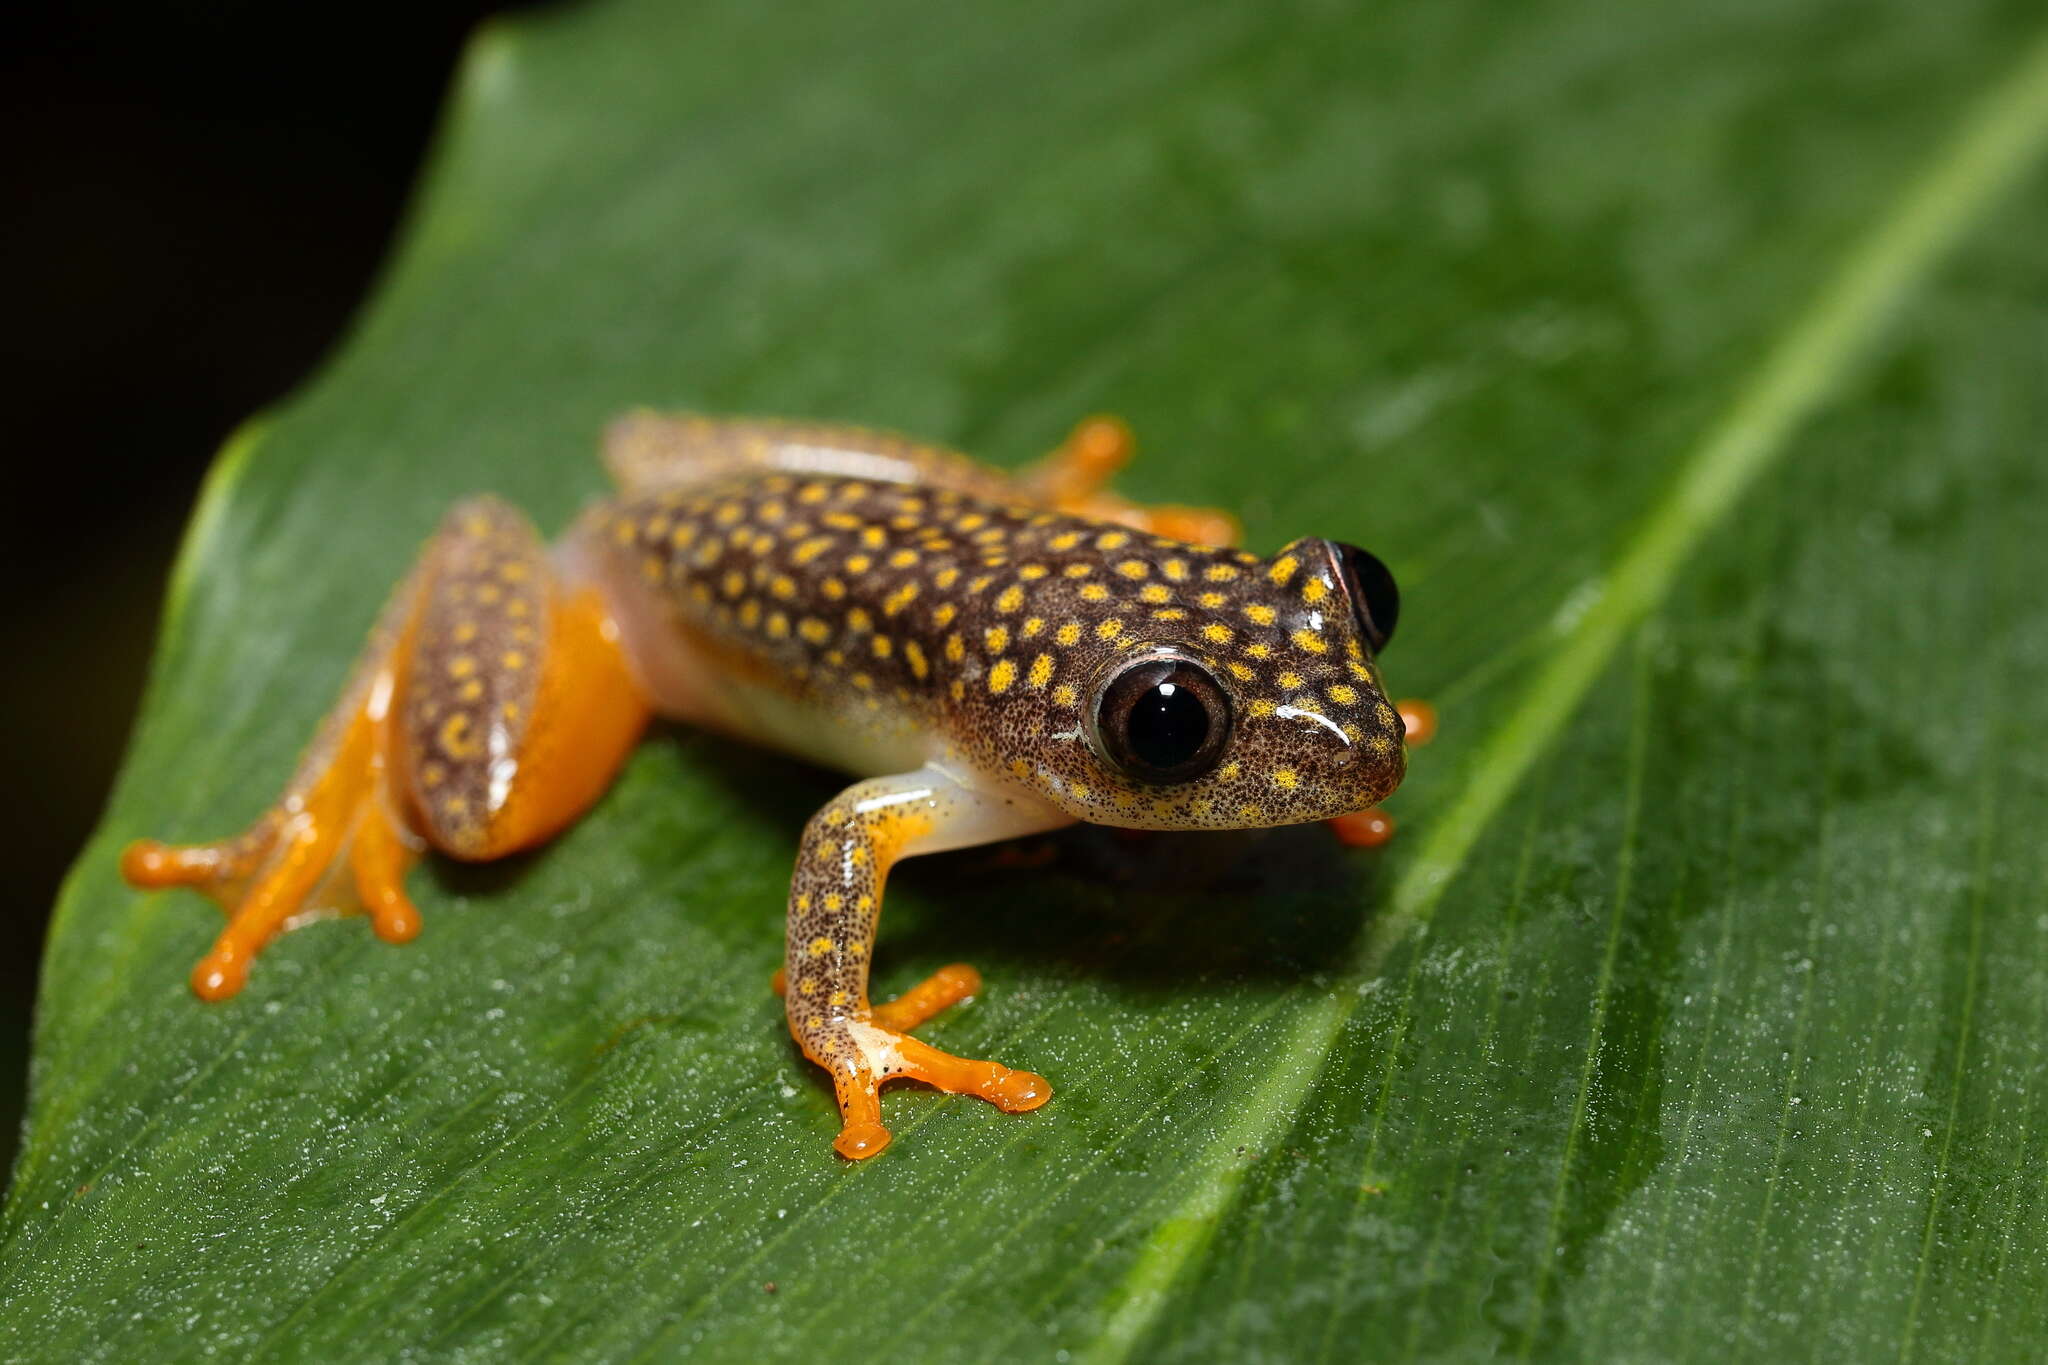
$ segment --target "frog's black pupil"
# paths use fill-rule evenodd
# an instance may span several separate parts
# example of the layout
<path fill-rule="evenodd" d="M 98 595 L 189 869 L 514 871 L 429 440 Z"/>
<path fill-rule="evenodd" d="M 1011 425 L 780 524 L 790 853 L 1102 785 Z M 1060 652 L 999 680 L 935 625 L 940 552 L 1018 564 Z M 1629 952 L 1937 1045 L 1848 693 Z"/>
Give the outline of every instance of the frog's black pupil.
<path fill-rule="evenodd" d="M 1188 762 L 1200 752 L 1208 736 L 1210 723 L 1207 708 L 1189 687 L 1168 680 L 1147 688 L 1133 705 L 1127 720 L 1126 734 L 1131 753 L 1143 764 L 1160 771 L 1170 770 Z"/>

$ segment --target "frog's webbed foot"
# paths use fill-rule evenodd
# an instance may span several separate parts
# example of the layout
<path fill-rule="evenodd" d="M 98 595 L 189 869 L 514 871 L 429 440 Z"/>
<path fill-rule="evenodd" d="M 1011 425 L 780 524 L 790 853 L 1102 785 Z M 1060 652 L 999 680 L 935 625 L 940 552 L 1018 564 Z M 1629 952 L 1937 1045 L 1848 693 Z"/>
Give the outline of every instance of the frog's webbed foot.
<path fill-rule="evenodd" d="M 1221 509 L 1168 504 L 1145 506 L 1127 499 L 1108 487 L 1112 478 L 1134 455 L 1135 442 L 1128 424 L 1113 416 L 1092 416 L 1081 421 L 1056 450 L 1021 473 L 1021 480 L 1033 497 L 1063 512 L 1127 525 L 1150 534 L 1201 545 L 1235 546 L 1241 538 L 1241 528 L 1235 517 Z"/>
<path fill-rule="evenodd" d="M 947 1093 L 976 1095 L 1011 1113 L 1036 1109 L 1051 1097 L 1050 1083 L 1035 1073 L 1013 1070 L 991 1061 L 957 1058 L 910 1036 L 911 1031 L 951 1006 L 971 997 L 981 989 L 981 974 L 968 964 L 951 964 L 896 999 L 860 1014 L 829 1018 L 821 1014 L 805 1020 L 805 1054 L 831 1074 L 843 1127 L 833 1146 L 840 1155 L 856 1160 L 877 1154 L 889 1144 L 890 1134 L 881 1121 L 879 1087 L 898 1079 L 920 1082 Z M 774 984 L 778 993 L 785 991 L 784 975 L 778 971 Z"/>
<path fill-rule="evenodd" d="M 1351 847 L 1374 848 L 1382 846 L 1391 840 L 1395 831 L 1395 821 L 1378 806 L 1367 810 L 1333 818 L 1325 822 L 1339 841 Z M 1407 745 L 1412 748 L 1427 745 L 1437 732 L 1437 712 L 1429 702 L 1418 699 L 1403 699 L 1394 704 L 1404 723 Z"/>
<path fill-rule="evenodd" d="M 404 891 L 403 876 L 423 845 L 397 817 L 388 774 L 391 640 L 377 638 L 355 684 L 349 688 L 281 798 L 243 834 L 223 841 L 177 846 L 141 839 L 124 850 L 120 870 L 129 884 L 146 889 L 190 887 L 219 901 L 229 922 L 190 976 L 194 991 L 209 1002 L 227 999 L 242 988 L 253 959 L 275 934 L 324 915 L 367 910 L 380 938 L 403 943 L 419 933 L 420 915 Z"/>
<path fill-rule="evenodd" d="M 213 1002 L 240 990 L 255 957 L 276 934 L 327 915 L 363 909 L 384 940 L 404 943 L 420 931 L 420 915 L 404 891 L 405 871 L 428 845 L 469 861 L 493 858 L 544 840 L 594 800 L 644 723 L 647 706 L 629 679 L 594 593 L 557 580 L 545 548 L 523 516 L 493 499 L 459 503 L 384 611 L 351 681 L 279 800 L 245 834 L 220 842 L 177 846 L 139 840 L 122 855 L 122 875 L 139 888 L 190 887 L 214 897 L 229 914 L 228 924 L 191 976 L 195 992 Z"/>

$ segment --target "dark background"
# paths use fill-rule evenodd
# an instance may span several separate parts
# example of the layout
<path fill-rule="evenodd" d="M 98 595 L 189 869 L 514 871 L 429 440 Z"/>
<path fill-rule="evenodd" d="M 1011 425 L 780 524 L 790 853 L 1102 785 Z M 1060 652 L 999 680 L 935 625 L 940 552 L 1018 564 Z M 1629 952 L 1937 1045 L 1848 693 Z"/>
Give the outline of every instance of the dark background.
<path fill-rule="evenodd" d="M 387 250 L 466 34 L 488 14 L 531 6 L 451 2 L 318 7 L 217 0 L 213 3 L 43 4 L 16 13 L 0 64 L 9 199 L 0 241 L 8 304 L 5 410 L 9 505 L 0 732 L 7 736 L 0 850 L 7 872 L 0 935 L 0 1170 L 9 1170 L 18 1135 L 37 962 L 59 882 L 97 816 L 132 724 L 175 543 L 211 456 L 233 426 L 304 379 L 346 326 Z"/>

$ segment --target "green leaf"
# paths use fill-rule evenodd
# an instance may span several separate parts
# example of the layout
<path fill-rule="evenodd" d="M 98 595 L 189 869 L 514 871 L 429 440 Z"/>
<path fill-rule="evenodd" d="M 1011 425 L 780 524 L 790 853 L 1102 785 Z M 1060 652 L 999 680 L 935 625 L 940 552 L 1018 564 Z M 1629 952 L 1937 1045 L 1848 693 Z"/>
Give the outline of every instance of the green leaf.
<path fill-rule="evenodd" d="M 27 1133 L 0 1231 L 0 1357 L 60 1360 L 202 1357 L 1117 1359 L 2037 1357 L 2048 1329 L 2048 690 L 2048 601 L 2038 589 L 2048 519 L 2047 242 L 2048 40 L 2029 5 L 1951 4 L 1146 5 L 1073 2 L 1010 8 L 604 4 L 496 25 L 475 42 L 407 240 L 359 328 L 315 384 L 236 440 L 201 499 L 129 766 L 56 911 L 43 978 Z M 183 981 L 217 924 L 196 896 L 129 893 L 114 872 L 125 839 L 221 835 L 252 817 L 287 774 L 390 584 L 449 501 L 488 487 L 558 527 L 602 487 L 589 451 L 606 416 L 642 403 L 880 423 L 1017 462 L 1090 410 L 1123 412 L 1148 448 L 1126 484 L 1138 497 L 1236 506 L 1258 549 L 1313 532 L 1371 545 L 1407 590 L 1393 681 L 1441 705 L 1444 737 L 1416 756 L 1386 852 L 1342 852 L 1318 828 L 1229 837 L 1061 835 L 1037 869 L 976 851 L 908 864 L 892 883 L 877 990 L 968 958 L 990 987 L 927 1036 L 1051 1076 L 1055 1101 L 1028 1117 L 922 1092 L 891 1093 L 892 1149 L 859 1167 L 833 1158 L 831 1094 L 789 1045 L 768 987 L 793 836 L 834 779 L 686 732 L 654 738 L 596 812 L 546 852 L 499 867 L 417 873 L 427 932 L 400 950 L 343 921 L 286 937 L 230 1004 L 201 1006 Z"/>

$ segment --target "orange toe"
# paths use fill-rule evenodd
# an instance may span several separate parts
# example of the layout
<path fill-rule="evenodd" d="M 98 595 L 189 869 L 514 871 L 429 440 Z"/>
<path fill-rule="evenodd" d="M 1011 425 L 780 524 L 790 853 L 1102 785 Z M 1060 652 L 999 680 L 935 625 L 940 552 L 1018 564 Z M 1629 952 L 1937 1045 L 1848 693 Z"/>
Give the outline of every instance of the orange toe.
<path fill-rule="evenodd" d="M 841 1156 L 850 1160 L 861 1160 L 877 1155 L 889 1145 L 892 1139 L 891 1133 L 878 1122 L 848 1123 L 834 1141 L 834 1149 Z"/>
<path fill-rule="evenodd" d="M 1393 836 L 1395 827 L 1393 819 L 1380 809 L 1374 809 L 1332 818 L 1325 822 L 1340 841 L 1350 847 L 1377 848 L 1387 843 Z"/>

